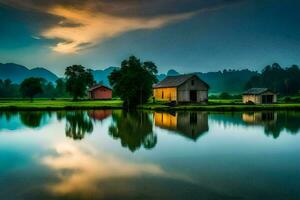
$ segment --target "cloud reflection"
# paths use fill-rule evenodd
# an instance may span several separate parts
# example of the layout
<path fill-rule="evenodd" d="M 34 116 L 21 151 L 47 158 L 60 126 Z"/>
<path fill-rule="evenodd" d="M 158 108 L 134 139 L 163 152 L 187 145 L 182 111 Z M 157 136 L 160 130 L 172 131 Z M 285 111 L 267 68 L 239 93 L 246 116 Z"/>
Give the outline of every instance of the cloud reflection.
<path fill-rule="evenodd" d="M 174 174 L 167 172 L 157 165 L 153 164 L 131 162 L 108 153 L 99 151 L 95 149 L 85 147 L 69 143 L 65 143 L 63 144 L 59 144 L 54 147 L 56 154 L 47 156 L 42 159 L 42 163 L 56 171 L 59 179 L 58 183 L 53 183 L 47 186 L 48 189 L 55 194 L 64 195 L 74 193 L 79 193 L 83 194 L 91 192 L 101 192 L 101 188 L 98 187 L 100 183 L 115 178 L 131 178 L 145 175 L 149 175 L 179 179 L 187 181 L 191 181 L 189 178 L 182 175 Z"/>

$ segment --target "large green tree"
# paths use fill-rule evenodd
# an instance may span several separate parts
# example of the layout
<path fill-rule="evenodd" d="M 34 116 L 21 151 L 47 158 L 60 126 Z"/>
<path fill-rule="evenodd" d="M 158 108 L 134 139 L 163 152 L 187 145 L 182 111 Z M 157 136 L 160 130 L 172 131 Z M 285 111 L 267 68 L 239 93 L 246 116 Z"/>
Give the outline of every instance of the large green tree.
<path fill-rule="evenodd" d="M 88 86 L 92 86 L 95 82 L 92 73 L 90 69 L 85 69 L 83 66 L 79 65 L 74 65 L 67 67 L 65 71 L 66 81 L 66 90 L 73 98 L 73 100 L 77 100 L 78 98 L 83 97 L 87 94 L 86 93 Z"/>
<path fill-rule="evenodd" d="M 32 102 L 33 97 L 38 94 L 43 93 L 42 84 L 43 80 L 42 78 L 38 78 L 30 77 L 32 78 L 28 78 L 23 81 L 20 86 L 20 91 L 23 97 L 28 97 Z"/>
<path fill-rule="evenodd" d="M 129 107 L 134 107 L 139 104 L 145 103 L 152 94 L 152 87 L 153 83 L 157 82 L 156 73 L 157 75 L 157 69 L 156 65 L 152 62 L 142 62 L 134 56 L 132 56 L 128 59 L 121 62 L 121 68 L 113 71 L 108 78 L 110 83 L 111 84 L 116 95 L 120 97 L 124 102 L 124 106 Z"/>

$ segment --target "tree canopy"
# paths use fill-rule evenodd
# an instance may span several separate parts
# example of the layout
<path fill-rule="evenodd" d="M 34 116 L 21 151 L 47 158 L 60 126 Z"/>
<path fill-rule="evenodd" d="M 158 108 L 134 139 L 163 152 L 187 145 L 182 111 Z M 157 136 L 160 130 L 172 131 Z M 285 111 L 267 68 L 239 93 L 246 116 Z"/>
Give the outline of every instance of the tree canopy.
<path fill-rule="evenodd" d="M 120 69 L 116 69 L 110 74 L 109 79 L 110 84 L 111 84 L 116 95 L 120 97 L 124 102 L 124 106 L 129 107 L 134 107 L 139 104 L 145 103 L 149 98 L 152 94 L 152 87 L 153 83 L 157 82 L 156 73 L 157 75 L 157 67 L 154 63 L 150 61 L 146 62 L 142 62 L 134 56 L 130 56 L 127 60 L 122 61 Z"/>
<path fill-rule="evenodd" d="M 42 78 L 38 78 L 30 77 L 32 78 L 28 78 L 23 81 L 20 86 L 20 91 L 23 97 L 28 97 L 32 100 L 34 96 L 38 94 L 43 93 L 42 84 L 43 80 Z"/>
<path fill-rule="evenodd" d="M 298 93 L 300 90 L 300 70 L 298 66 L 297 65 L 293 65 L 290 67 L 286 68 L 282 68 L 278 63 L 274 63 L 274 64 L 270 66 L 270 65 L 266 66 L 262 71 L 262 73 L 252 77 L 246 84 L 246 89 L 254 87 L 264 87 L 269 88 L 283 95 L 290 95 Z"/>
<path fill-rule="evenodd" d="M 79 65 L 74 65 L 67 67 L 65 71 L 66 81 L 66 91 L 72 96 L 74 100 L 76 100 L 81 97 L 83 97 L 86 95 L 86 91 L 88 86 L 92 86 L 95 82 L 91 71 L 90 69 L 85 69 L 83 66 Z"/>
<path fill-rule="evenodd" d="M 4 80 L 1 80 L 0 78 L 0 98 L 13 97 L 18 97 L 20 96 L 19 85 L 12 83 L 12 81 L 8 79 Z"/>

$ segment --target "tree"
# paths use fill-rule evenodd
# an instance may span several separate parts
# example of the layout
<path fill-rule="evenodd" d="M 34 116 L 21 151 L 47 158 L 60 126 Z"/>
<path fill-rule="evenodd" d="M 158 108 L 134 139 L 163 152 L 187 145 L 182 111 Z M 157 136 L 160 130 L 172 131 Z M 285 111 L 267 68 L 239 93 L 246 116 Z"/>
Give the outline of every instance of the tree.
<path fill-rule="evenodd" d="M 57 97 L 68 97 L 68 94 L 66 92 L 66 81 L 62 78 L 60 78 L 56 80 L 55 95 Z"/>
<path fill-rule="evenodd" d="M 43 93 L 42 87 L 42 83 L 43 79 L 42 78 L 38 78 L 30 77 L 32 78 L 28 78 L 23 81 L 20 86 L 20 91 L 23 97 L 29 97 L 32 102 L 34 96 L 38 94 Z"/>
<path fill-rule="evenodd" d="M 253 87 L 266 87 L 271 89 L 284 95 L 290 95 L 297 94 L 297 93 L 300 89 L 300 70 L 298 66 L 296 65 L 292 65 L 291 67 L 287 68 L 283 68 L 277 63 L 275 63 L 271 66 L 269 65 L 264 68 L 261 73 L 257 75 L 252 77 L 246 84 L 246 89 Z"/>
<path fill-rule="evenodd" d="M 229 99 L 233 97 L 228 93 L 226 92 L 222 92 L 219 96 L 220 99 Z"/>
<path fill-rule="evenodd" d="M 67 67 L 65 71 L 66 81 L 66 90 L 73 98 L 73 100 L 77 100 L 78 98 L 83 97 L 86 95 L 86 91 L 88 86 L 92 86 L 95 83 L 91 70 L 89 69 L 86 70 L 83 66 L 79 65 L 74 65 Z"/>
<path fill-rule="evenodd" d="M 156 73 L 157 75 L 157 69 L 156 65 L 152 62 L 142 62 L 134 56 L 132 56 L 127 60 L 122 61 L 120 69 L 115 69 L 109 76 L 109 81 L 112 86 L 115 93 L 118 96 L 124 101 L 124 107 L 134 107 L 139 104 L 145 103 L 149 98 L 152 94 L 152 87 L 153 83 L 157 82 Z"/>

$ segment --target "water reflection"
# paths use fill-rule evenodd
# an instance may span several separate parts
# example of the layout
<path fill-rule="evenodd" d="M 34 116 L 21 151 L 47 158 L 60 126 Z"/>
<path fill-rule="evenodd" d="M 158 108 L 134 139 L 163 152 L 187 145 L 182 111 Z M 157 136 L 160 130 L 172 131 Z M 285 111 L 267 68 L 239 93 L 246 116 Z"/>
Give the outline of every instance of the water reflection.
<path fill-rule="evenodd" d="M 80 140 L 84 138 L 87 133 L 92 133 L 93 131 L 93 124 L 90 118 L 85 111 L 74 111 L 72 112 L 67 112 L 65 116 L 66 120 L 66 125 L 65 130 L 66 136 L 71 138 L 75 140 Z"/>
<path fill-rule="evenodd" d="M 174 132 L 192 140 L 196 141 L 198 138 L 209 130 L 208 123 L 208 116 L 207 112 L 177 112 L 171 113 L 155 112 L 154 114 L 154 118 L 155 126 L 157 126 L 161 128 L 174 131 Z"/>
<path fill-rule="evenodd" d="M 156 146 L 157 140 L 157 136 L 153 133 L 152 128 L 152 123 L 149 117 L 149 114 L 145 112 L 139 112 L 135 111 L 133 112 L 113 111 L 112 116 L 113 122 L 109 129 L 109 134 L 115 139 L 120 139 L 122 146 L 129 149 L 133 152 L 140 148 L 142 145 L 146 149 L 151 149 Z"/>
<path fill-rule="evenodd" d="M 268 111 L 270 112 L 253 112 L 243 113 L 242 118 L 244 122 L 248 125 L 252 125 L 265 127 L 264 128 L 264 133 L 268 136 L 273 136 L 274 139 L 278 138 L 283 131 L 283 130 L 287 130 L 289 133 L 293 134 L 297 134 L 300 128 L 300 124 L 298 122 L 300 117 L 299 113 L 295 112 L 274 112 Z"/>
<path fill-rule="evenodd" d="M 41 121 L 43 116 L 43 113 L 41 112 L 21 112 L 20 115 L 20 119 L 22 123 L 28 127 L 35 128 L 40 126 L 41 125 Z"/>
<path fill-rule="evenodd" d="M 56 195 L 61 195 L 70 194 L 73 196 L 83 195 L 84 199 L 89 199 L 91 194 L 102 196 L 105 193 L 122 193 L 122 191 L 117 191 L 107 186 L 107 182 L 114 179 L 118 180 L 115 185 L 120 185 L 120 180 L 127 179 L 144 175 L 160 176 L 165 177 L 170 177 L 178 179 L 188 180 L 188 178 L 183 176 L 171 174 L 170 172 L 167 172 L 157 165 L 148 163 L 135 163 L 113 155 L 108 152 L 104 152 L 96 148 L 66 143 L 61 144 L 56 144 L 52 149 L 55 153 L 52 155 L 47 155 L 42 158 L 42 163 L 54 170 L 56 176 L 58 180 L 48 185 L 47 188 Z M 122 186 L 126 188 L 126 185 Z"/>
<path fill-rule="evenodd" d="M 300 136 L 300 112 L 236 112 L 232 113 L 184 112 L 171 113 L 155 112 L 124 112 L 120 110 L 100 110 L 98 111 L 64 111 L 48 113 L 44 112 L 0 112 L 0 199 L 137 199 L 247 199 L 251 200 L 270 199 L 300 199 L 300 174 L 299 170 L 300 162 L 300 147 L 298 143 Z"/>
<path fill-rule="evenodd" d="M 111 125 L 107 131 L 110 136 L 121 141 L 121 145 L 133 152 L 142 147 L 146 149 L 152 149 L 156 145 L 158 138 L 153 129 L 153 125 L 162 129 L 170 130 L 171 133 L 180 135 L 193 141 L 197 141 L 204 134 L 209 131 L 209 121 L 228 126 L 233 125 L 251 127 L 262 127 L 265 135 L 275 138 L 279 138 L 281 133 L 285 131 L 291 134 L 297 134 L 300 129 L 300 112 L 275 112 L 271 111 L 265 112 L 247 112 L 217 113 L 197 112 L 141 112 L 137 111 L 133 112 L 126 112 L 119 110 L 92 110 L 90 111 L 69 111 L 47 112 L 36 111 L 30 112 L 0 112 L 0 130 L 17 130 L 25 127 L 30 128 L 39 128 L 50 123 L 53 114 L 59 122 L 65 123 L 65 135 L 75 140 L 82 140 L 88 134 L 92 134 L 96 124 L 101 124 L 106 120 L 110 121 Z"/>
<path fill-rule="evenodd" d="M 112 110 L 92 110 L 94 111 L 89 111 L 88 113 L 89 117 L 93 119 L 94 121 L 98 121 L 102 122 L 105 118 L 106 119 L 112 115 Z"/>

